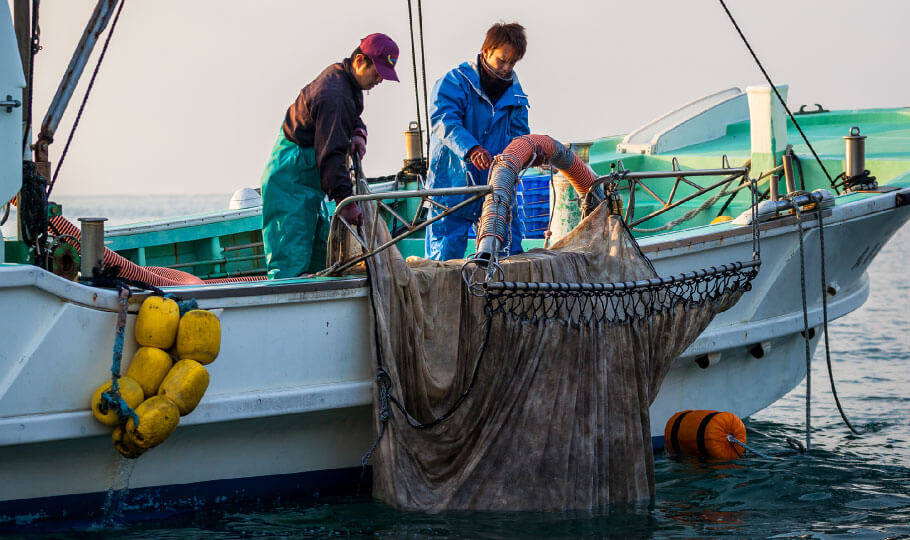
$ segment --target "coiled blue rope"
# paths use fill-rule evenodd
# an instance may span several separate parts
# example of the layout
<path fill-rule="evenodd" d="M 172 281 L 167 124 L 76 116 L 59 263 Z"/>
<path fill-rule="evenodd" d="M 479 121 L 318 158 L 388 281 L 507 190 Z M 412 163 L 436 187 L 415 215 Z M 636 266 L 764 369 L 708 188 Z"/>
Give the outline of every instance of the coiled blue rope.
<path fill-rule="evenodd" d="M 132 294 L 128 284 L 134 285 L 151 291 L 156 294 L 177 302 L 181 318 L 186 312 L 199 308 L 196 299 L 182 299 L 170 293 L 165 293 L 159 288 L 137 280 L 115 279 L 117 268 L 113 268 L 108 270 L 112 275 L 105 275 L 96 272 L 89 280 L 96 286 L 109 286 L 113 284 L 119 290 L 119 304 L 111 370 L 112 378 L 111 389 L 101 394 L 101 409 L 103 413 L 113 409 L 117 414 L 118 420 L 123 423 L 132 418 L 138 428 L 139 422 L 138 414 L 122 399 L 119 388 L 119 383 L 125 328 L 129 298 Z"/>
<path fill-rule="evenodd" d="M 162 297 L 174 300 L 177 302 L 179 310 L 179 315 L 182 317 L 185 313 L 189 311 L 198 309 L 198 304 L 196 300 L 192 298 L 184 300 L 176 296 L 171 293 L 165 293 Z"/>
<path fill-rule="evenodd" d="M 111 389 L 101 394 L 101 407 L 102 413 L 112 409 L 116 412 L 119 421 L 123 423 L 132 418 L 137 428 L 139 424 L 138 414 L 125 402 L 120 393 L 119 384 L 125 327 L 127 315 L 128 300 L 131 295 L 129 287 L 118 281 L 119 300 L 118 313 L 111 370 L 112 378 Z"/>

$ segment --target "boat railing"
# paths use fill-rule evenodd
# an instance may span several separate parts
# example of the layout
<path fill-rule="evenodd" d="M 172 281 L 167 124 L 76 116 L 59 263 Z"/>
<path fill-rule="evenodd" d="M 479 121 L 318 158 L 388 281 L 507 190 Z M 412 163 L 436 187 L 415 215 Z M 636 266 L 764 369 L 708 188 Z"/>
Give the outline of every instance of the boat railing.
<path fill-rule="evenodd" d="M 390 247 L 402 240 L 483 197 L 493 190 L 488 184 L 462 187 L 394 191 L 395 200 L 414 198 L 421 199 L 419 208 L 436 207 L 439 213 L 425 219 L 421 212 L 416 212 L 413 218 L 408 219 L 395 210 L 387 201 L 390 197 L 391 193 L 369 193 L 356 195 L 346 198 L 337 205 L 332 219 L 348 231 L 364 250 L 361 254 L 345 260 L 343 253 L 329 254 L 329 258 L 337 261 L 316 275 L 323 276 L 339 274 L 369 257 Z M 377 210 L 382 209 L 398 226 L 394 228 L 396 234 L 389 240 L 382 242 L 376 237 L 377 223 L 380 215 L 379 211 L 373 212 L 368 236 L 362 234 L 360 227 L 356 227 L 343 217 L 341 212 L 346 206 L 362 202 L 376 202 Z M 450 207 L 443 204 L 433 198 L 453 195 L 468 195 L 466 199 Z M 340 246 L 330 235 L 329 246 Z M 343 230 L 333 224 L 331 232 Z"/>
<path fill-rule="evenodd" d="M 594 192 L 596 187 L 603 186 L 604 192 L 613 195 L 614 199 L 619 200 L 617 195 L 627 194 L 623 215 L 628 226 L 635 232 L 650 233 L 668 230 L 694 217 L 713 205 L 724 196 L 728 197 L 717 216 L 724 212 L 740 190 L 749 188 L 749 166 L 731 167 L 724 156 L 722 167 L 717 169 L 702 169 L 680 170 L 675 157 L 673 161 L 673 169 L 669 171 L 632 171 L 623 169 L 620 161 L 618 170 L 612 170 L 609 174 L 599 177 L 592 187 L 590 192 Z M 718 191 L 699 205 L 682 216 L 655 228 L 635 228 L 642 224 L 714 191 Z M 647 194 L 660 207 L 642 217 L 636 217 L 636 194 Z M 661 197 L 653 187 L 648 185 L 648 181 L 672 179 L 673 183 L 668 196 Z M 704 186 L 690 179 L 700 177 L 711 177 L 724 176 L 721 180 Z M 780 172 L 781 166 L 760 175 L 755 181 L 761 182 Z M 682 184 L 695 188 L 695 192 L 687 194 L 678 198 Z M 737 185 L 731 189 L 730 186 L 738 180 Z"/>

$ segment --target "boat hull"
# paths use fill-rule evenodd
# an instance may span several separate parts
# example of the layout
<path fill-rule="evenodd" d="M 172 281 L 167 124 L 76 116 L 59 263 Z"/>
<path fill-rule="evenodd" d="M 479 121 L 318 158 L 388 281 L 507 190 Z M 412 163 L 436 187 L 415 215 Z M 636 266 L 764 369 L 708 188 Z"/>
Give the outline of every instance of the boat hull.
<path fill-rule="evenodd" d="M 371 331 L 368 291 L 363 278 L 313 282 L 301 280 L 179 288 L 179 294 L 197 298 L 201 308 L 219 310 L 224 331 L 221 356 L 209 368 L 212 382 L 203 401 L 164 444 L 127 465 L 112 448 L 109 429 L 95 421 L 86 407 L 92 390 L 109 376 L 117 295 L 69 282 L 30 266 L 0 266 L 0 298 L 17 313 L 3 323 L 21 339 L 7 341 L 0 355 L 0 467 L 0 525 L 61 516 L 50 508 L 81 494 L 96 503 L 107 491 L 128 485 L 135 498 L 126 506 L 144 511 L 183 509 L 229 500 L 193 495 L 208 486 L 258 485 L 259 479 L 283 479 L 299 497 L 352 485 L 351 478 L 373 438 Z M 735 307 L 720 315 L 671 367 L 651 410 L 652 436 L 659 445 L 665 423 L 674 412 L 691 408 L 728 410 L 745 417 L 767 406 L 795 387 L 805 376 L 799 245 L 796 221 L 786 217 L 764 225 L 761 248 L 762 268 L 752 288 Z M 893 193 L 833 208 L 825 217 L 826 289 L 829 321 L 861 307 L 870 286 L 865 271 L 877 251 L 910 216 L 906 207 L 897 208 Z M 641 243 L 661 275 L 751 258 L 752 240 L 745 227 L 719 236 L 707 227 L 704 234 L 654 236 Z M 809 220 L 803 237 L 811 349 L 818 344 L 822 322 L 818 220 Z M 132 304 L 126 343 L 132 343 L 131 329 L 138 303 Z M 135 344 L 125 347 L 125 359 L 135 350 Z"/>

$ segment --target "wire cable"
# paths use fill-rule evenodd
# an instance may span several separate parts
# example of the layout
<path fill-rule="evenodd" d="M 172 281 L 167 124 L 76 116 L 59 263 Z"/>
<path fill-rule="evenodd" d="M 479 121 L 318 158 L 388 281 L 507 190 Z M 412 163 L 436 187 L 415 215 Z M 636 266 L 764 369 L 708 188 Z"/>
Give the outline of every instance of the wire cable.
<path fill-rule="evenodd" d="M 427 159 L 429 159 L 430 149 L 430 140 L 429 133 L 431 128 L 430 125 L 428 103 L 427 78 L 426 73 L 425 50 L 423 35 L 422 1 L 417 0 L 420 47 L 421 51 L 421 64 L 423 84 L 424 102 L 424 111 L 426 120 L 425 124 L 427 127 L 426 152 Z"/>
<path fill-rule="evenodd" d="M 117 12 L 114 17 L 109 31 L 88 85 L 72 128 L 69 133 L 67 140 L 56 167 L 52 178 L 47 190 L 47 196 L 49 197 L 52 191 L 61 168 L 81 118 L 107 50 L 125 2 L 125 0 L 120 0 Z"/>
<path fill-rule="evenodd" d="M 41 49 L 40 44 L 40 28 L 38 22 L 40 0 L 33 0 L 31 17 L 30 55 L 27 88 L 27 108 L 22 143 L 22 153 L 24 156 L 27 149 L 31 131 L 33 114 L 34 74 L 34 63 L 37 52 Z"/>
<path fill-rule="evenodd" d="M 828 179 L 831 186 L 838 193 L 840 193 L 836 186 L 834 181 L 810 142 L 779 92 L 748 41 L 727 6 L 724 0 L 718 0 L 731 21 L 768 83 L 789 116 L 791 120 L 810 150 L 824 173 Z"/>
<path fill-rule="evenodd" d="M 855 429 L 847 417 L 842 407 L 836 390 L 833 373 L 830 351 L 828 325 L 826 272 L 825 263 L 824 238 L 823 210 L 819 201 L 818 206 L 819 234 L 820 238 L 820 252 L 822 300 L 824 331 L 824 338 L 826 353 L 826 361 L 832 393 L 837 407 L 841 417 L 848 428 L 856 435 L 860 435 L 861 432 Z"/>
<path fill-rule="evenodd" d="M 805 446 L 807 450 L 811 450 L 811 363 L 810 330 L 808 320 L 808 311 L 806 287 L 805 254 L 803 236 L 802 214 L 799 208 L 798 204 L 793 204 L 793 209 L 797 219 L 798 238 L 799 242 L 800 268 L 800 282 L 803 325 L 803 335 L 805 347 L 806 383 L 805 406 L 805 438 L 806 442 Z"/>
<path fill-rule="evenodd" d="M 420 93 L 418 81 L 416 51 L 414 33 L 413 11 L 411 0 L 408 0 L 408 4 L 409 26 L 411 46 L 412 64 L 414 87 L 416 106 L 416 113 L 418 132 L 418 136 L 422 137 L 422 131 L 421 127 L 422 123 L 420 100 Z M 421 146 L 423 146 L 423 142 L 421 139 Z"/>

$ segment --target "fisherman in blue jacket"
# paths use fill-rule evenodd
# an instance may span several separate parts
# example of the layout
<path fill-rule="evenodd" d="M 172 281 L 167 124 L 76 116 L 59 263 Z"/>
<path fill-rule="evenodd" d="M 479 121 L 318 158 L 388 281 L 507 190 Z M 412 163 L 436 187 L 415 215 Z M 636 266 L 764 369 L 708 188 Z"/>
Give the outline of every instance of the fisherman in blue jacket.
<path fill-rule="evenodd" d="M 516 23 L 496 23 L 488 30 L 481 51 L 474 62 L 464 62 L 437 81 L 431 95 L 430 121 L 431 125 L 428 188 L 460 187 L 486 184 L 493 156 L 500 154 L 514 137 L 529 134 L 528 100 L 513 69 L 526 51 L 526 38 L 523 26 Z M 460 259 L 465 257 L 469 230 L 480 217 L 483 201 L 478 200 L 427 227 L 426 257 L 436 260 Z M 521 253 L 522 226 L 513 208 L 510 237 L 504 240 L 504 250 L 509 254 Z M 451 207 L 467 199 L 467 194 L 434 198 L 441 204 Z M 428 214 L 432 217 L 442 212 L 433 206 Z"/>

